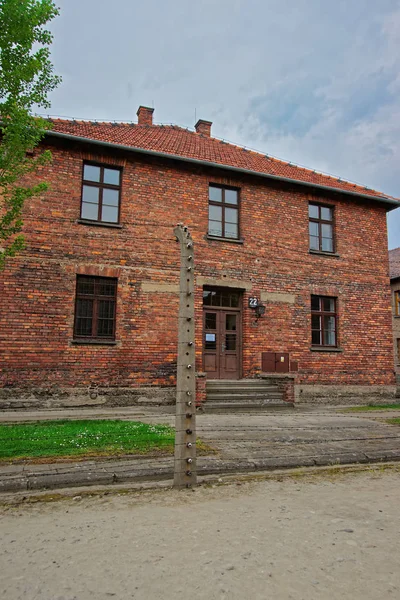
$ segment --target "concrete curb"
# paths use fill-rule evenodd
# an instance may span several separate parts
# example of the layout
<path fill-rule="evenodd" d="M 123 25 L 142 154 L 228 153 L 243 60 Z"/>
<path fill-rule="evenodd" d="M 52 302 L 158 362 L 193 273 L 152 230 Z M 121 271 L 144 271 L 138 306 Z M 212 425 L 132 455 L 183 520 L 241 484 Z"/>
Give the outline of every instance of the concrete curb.
<path fill-rule="evenodd" d="M 0 469 L 0 493 L 16 492 L 36 490 L 50 490 L 72 487 L 87 487 L 99 485 L 117 485 L 124 483 L 160 482 L 173 479 L 173 462 L 171 458 L 161 459 L 106 461 L 44 465 L 10 465 Z M 303 456 L 272 457 L 260 459 L 245 459 L 225 460 L 214 457 L 199 457 L 198 462 L 198 476 L 242 474 L 304 467 L 361 464 L 400 461 L 400 448 L 399 451 L 374 451 L 367 454 L 362 452 Z"/>

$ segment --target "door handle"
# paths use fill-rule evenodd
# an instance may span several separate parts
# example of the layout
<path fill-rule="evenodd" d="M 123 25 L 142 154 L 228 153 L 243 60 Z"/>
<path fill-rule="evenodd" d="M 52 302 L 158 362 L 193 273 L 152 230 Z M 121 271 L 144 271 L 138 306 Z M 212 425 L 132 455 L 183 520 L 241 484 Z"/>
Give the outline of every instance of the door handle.
<path fill-rule="evenodd" d="M 223 342 L 221 346 L 221 351 L 224 352 L 225 350 L 225 345 Z"/>

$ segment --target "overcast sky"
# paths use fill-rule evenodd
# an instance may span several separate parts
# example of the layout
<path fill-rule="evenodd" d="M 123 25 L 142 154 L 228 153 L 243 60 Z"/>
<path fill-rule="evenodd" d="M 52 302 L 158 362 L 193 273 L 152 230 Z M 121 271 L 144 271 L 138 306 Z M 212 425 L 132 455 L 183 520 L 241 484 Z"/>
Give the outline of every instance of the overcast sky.
<path fill-rule="evenodd" d="M 139 104 L 155 106 L 155 121 L 194 127 L 195 117 L 213 121 L 212 135 L 360 183 L 396 197 L 400 197 L 400 0 L 209 0 L 58 0 L 62 15 L 52 24 L 54 39 L 52 58 L 57 72 L 63 76 L 63 83 L 52 95 L 52 107 L 48 114 L 90 119 L 135 121 Z M 400 208 L 389 214 L 389 248 L 400 246 Z"/>

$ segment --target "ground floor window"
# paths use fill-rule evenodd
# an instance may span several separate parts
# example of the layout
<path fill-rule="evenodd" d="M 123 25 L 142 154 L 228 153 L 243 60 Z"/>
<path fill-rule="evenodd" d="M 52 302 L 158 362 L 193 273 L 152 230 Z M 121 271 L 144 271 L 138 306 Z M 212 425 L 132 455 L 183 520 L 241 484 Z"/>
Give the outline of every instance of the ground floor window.
<path fill-rule="evenodd" d="M 331 297 L 311 295 L 311 326 L 312 346 L 324 346 L 333 347 L 337 346 L 337 299 Z"/>
<path fill-rule="evenodd" d="M 76 300 L 75 311 L 74 334 L 74 339 L 87 339 L 91 340 L 100 339 L 115 340 L 116 304 L 117 280 L 113 278 L 95 277 L 82 275 L 78 275 L 76 285 Z"/>

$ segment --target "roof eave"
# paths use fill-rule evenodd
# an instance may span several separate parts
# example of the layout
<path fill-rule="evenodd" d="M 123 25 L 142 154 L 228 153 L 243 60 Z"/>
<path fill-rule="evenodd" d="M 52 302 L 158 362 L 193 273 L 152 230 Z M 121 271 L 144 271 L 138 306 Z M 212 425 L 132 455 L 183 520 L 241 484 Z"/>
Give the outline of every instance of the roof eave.
<path fill-rule="evenodd" d="M 383 196 L 373 196 L 339 188 L 299 180 L 242 168 L 188 157 L 130 146 L 89 138 L 48 130 L 45 134 L 52 136 L 85 143 L 89 143 L 106 147 L 132 152 L 185 162 L 232 171 L 244 174 L 262 177 L 263 178 L 319 189 L 326 191 L 335 192 L 362 198 L 386 204 L 388 210 L 392 210 L 396 208 L 400 207 L 400 202 L 394 199 Z"/>

